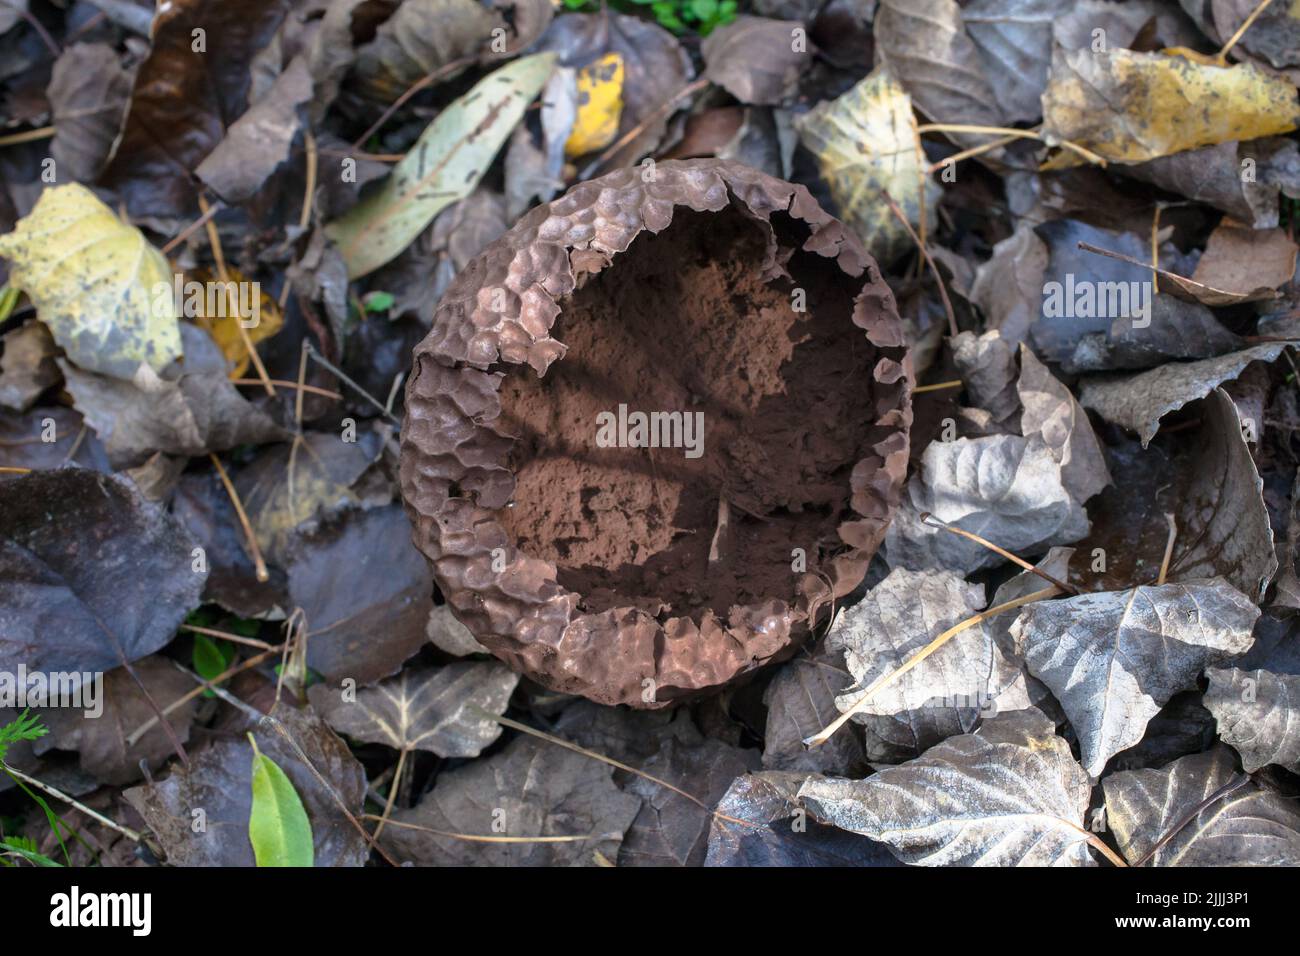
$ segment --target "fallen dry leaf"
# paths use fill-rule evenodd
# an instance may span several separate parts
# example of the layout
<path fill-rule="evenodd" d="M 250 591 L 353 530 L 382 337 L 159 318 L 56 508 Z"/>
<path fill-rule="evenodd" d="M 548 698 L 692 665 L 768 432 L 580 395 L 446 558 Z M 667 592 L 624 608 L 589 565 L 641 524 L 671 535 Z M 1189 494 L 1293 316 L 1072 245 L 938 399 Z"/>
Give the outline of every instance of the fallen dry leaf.
<path fill-rule="evenodd" d="M 1137 587 L 1122 592 L 1095 592 L 1028 605 L 1020 613 L 1009 633 L 1022 648 L 1029 672 L 1044 682 L 1058 699 L 1079 738 L 1083 767 L 1094 777 L 1100 776 L 1110 757 L 1141 740 L 1147 723 L 1175 692 L 1190 687 L 1205 667 L 1245 653 L 1252 644 L 1252 627 L 1260 612 L 1246 597 L 1221 578 L 1204 581 Z"/>
<path fill-rule="evenodd" d="M 796 796 L 819 819 L 886 844 L 905 862 L 919 865 L 994 866 L 1093 866 L 1083 822 L 1092 789 L 1087 775 L 1071 755 L 1069 745 L 1055 734 L 1052 724 L 1038 711 L 1026 710 L 991 720 L 976 733 L 951 737 L 910 762 L 883 770 L 863 780 L 809 779 Z"/>

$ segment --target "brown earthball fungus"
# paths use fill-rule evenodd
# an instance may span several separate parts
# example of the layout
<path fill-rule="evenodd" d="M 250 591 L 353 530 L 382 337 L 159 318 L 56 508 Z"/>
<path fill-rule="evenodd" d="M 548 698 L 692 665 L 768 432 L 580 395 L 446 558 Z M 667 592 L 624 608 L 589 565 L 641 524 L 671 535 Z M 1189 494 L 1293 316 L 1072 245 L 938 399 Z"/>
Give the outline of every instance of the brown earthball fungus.
<path fill-rule="evenodd" d="M 415 351 L 402 433 L 401 484 L 414 533 L 455 616 L 502 661 L 548 687 L 606 703 L 658 708 L 715 689 L 797 648 L 818 616 L 860 583 L 898 502 L 908 455 L 911 367 L 893 296 L 858 239 L 819 206 L 806 190 L 733 162 L 706 160 L 647 164 L 581 183 L 553 202 L 533 210 L 457 275 L 435 313 L 431 331 Z"/>

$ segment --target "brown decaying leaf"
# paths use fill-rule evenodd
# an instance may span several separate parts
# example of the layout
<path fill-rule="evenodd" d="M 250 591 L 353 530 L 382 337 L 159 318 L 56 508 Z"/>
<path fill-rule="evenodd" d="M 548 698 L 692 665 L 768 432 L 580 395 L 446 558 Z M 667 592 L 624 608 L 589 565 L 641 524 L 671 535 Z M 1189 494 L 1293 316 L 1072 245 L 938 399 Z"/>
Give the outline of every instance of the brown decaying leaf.
<path fill-rule="evenodd" d="M 802 654 L 780 668 L 765 691 L 763 701 L 767 708 L 762 764 L 765 770 L 828 774 L 838 776 L 857 776 L 867 768 L 861 739 L 850 728 L 836 734 L 821 747 L 807 748 L 802 742 L 829 724 L 838 715 L 834 699 L 855 682 L 845 666 L 843 652 L 830 649 L 822 639 L 806 654 Z"/>
<path fill-rule="evenodd" d="M 586 756 L 531 737 L 520 736 L 499 753 L 440 774 L 434 787 L 413 809 L 394 812 L 380 840 L 398 860 L 425 866 L 537 866 L 596 865 L 596 852 L 609 861 L 616 858 L 624 834 L 642 806 L 639 798 L 618 788 L 612 780 L 613 768 Z M 459 839 L 455 836 L 488 837 L 487 841 Z M 549 842 L 547 837 L 581 838 Z"/>
<path fill-rule="evenodd" d="M 130 94 L 132 77 L 113 48 L 107 44 L 89 43 L 68 46 L 56 61 L 47 92 L 56 132 L 50 147 L 51 156 L 69 179 L 84 183 L 94 182 L 112 150 Z"/>
<path fill-rule="evenodd" d="M 0 338 L 3 348 L 0 358 L 0 406 L 19 412 L 27 411 L 46 389 L 59 380 L 59 369 L 54 359 L 57 349 L 52 337 L 43 324 L 33 321 L 13 329 Z"/>
<path fill-rule="evenodd" d="M 903 84 L 919 111 L 936 123 L 990 126 L 1006 126 L 1005 117 L 984 69 L 983 60 L 977 47 L 964 30 L 962 7 L 954 0 L 880 0 L 874 23 L 877 56 Z M 952 134 L 954 138 L 968 145 L 979 145 L 988 141 L 988 137 L 969 134 Z"/>
<path fill-rule="evenodd" d="M 602 8 L 600 12 L 591 14 L 568 13 L 555 18 L 540 40 L 537 49 L 557 52 L 562 66 L 577 68 L 588 65 L 609 52 L 622 55 L 625 71 L 623 107 L 618 132 L 620 138 L 645 124 L 640 132 L 606 161 L 607 166 L 628 165 L 654 149 L 663 137 L 670 111 L 665 107 L 686 85 L 694 74 L 690 59 L 675 37 L 657 24 Z"/>
<path fill-rule="evenodd" d="M 129 479 L 74 468 L 28 474 L 4 484 L 5 507 L 0 512 L 0 665 L 4 670 L 102 672 L 155 653 L 172 640 L 181 621 L 198 605 L 206 571 L 195 569 L 192 541 L 177 522 L 158 507 L 144 500 Z"/>
<path fill-rule="evenodd" d="M 746 16 L 741 17 L 710 32 L 701 45 L 701 52 L 706 63 L 705 75 L 710 81 L 722 87 L 743 103 L 754 105 L 778 105 L 789 100 L 796 91 L 800 74 L 810 66 L 817 51 L 804 35 L 800 44 L 801 22 Z"/>
<path fill-rule="evenodd" d="M 805 818 L 798 796 L 799 787 L 809 778 L 808 774 L 770 770 L 737 777 L 719 803 L 711 827 L 705 866 L 738 867 L 767 866 L 900 866 L 899 862 L 882 843 Z"/>
<path fill-rule="evenodd" d="M 102 181 L 119 190 L 132 216 L 174 217 L 192 214 L 196 207 L 196 194 L 191 175 L 203 159 L 221 142 L 228 124 L 246 109 L 252 59 L 271 41 L 289 6 L 284 0 L 173 0 L 154 17 L 151 50 L 137 72 L 125 124 Z M 195 49 L 201 36 L 204 50 Z"/>
<path fill-rule="evenodd" d="M 254 853 L 247 833 L 252 801 L 253 747 L 244 733 L 220 739 L 192 754 L 189 766 L 175 765 L 165 778 L 125 791 L 123 796 L 144 818 L 166 854 L 168 864 L 175 866 L 254 866 Z M 354 817 L 360 813 L 366 789 L 365 772 L 344 743 L 308 708 L 300 711 L 280 706 L 273 714 L 328 785 L 323 784 L 278 731 L 261 723 L 252 729 L 258 748 L 284 771 L 302 801 L 311 826 L 315 866 L 362 866 L 368 855 L 367 843 L 339 806 L 336 793 Z M 203 810 L 204 827 L 196 828 L 194 810 Z"/>
<path fill-rule="evenodd" d="M 53 748 L 75 751 L 79 754 L 81 768 L 103 783 L 117 785 L 132 783 L 140 778 L 142 760 L 154 771 L 175 752 L 170 738 L 157 723 L 131 746 L 126 738 L 139 726 L 155 716 L 154 708 L 145 697 L 135 679 L 123 668 L 116 668 L 103 676 L 102 713 L 89 717 L 80 709 L 52 708 L 41 712 L 41 720 L 50 730 L 50 735 L 37 741 L 37 754 Z M 134 670 L 159 708 L 165 708 L 195 688 L 194 680 L 163 656 L 154 654 L 135 663 Z M 177 738 L 185 744 L 198 702 L 191 700 L 168 712 L 167 718 Z"/>
<path fill-rule="evenodd" d="M 825 638 L 829 647 L 842 650 L 855 682 L 834 700 L 841 713 L 854 709 L 853 720 L 864 728 L 867 758 L 872 762 L 897 763 L 916 756 L 950 736 L 972 732 L 982 717 L 997 712 L 996 701 L 1019 677 L 1019 667 L 1006 659 L 985 622 L 963 630 L 921 663 L 873 695 L 864 706 L 858 706 L 862 691 L 904 664 L 942 632 L 984 608 L 984 587 L 966 583 L 962 577 L 949 571 L 910 571 L 897 567 L 857 604 L 843 611 Z"/>
<path fill-rule="evenodd" d="M 307 664 L 333 682 L 351 678 L 361 687 L 397 672 L 425 643 L 425 627 L 432 604 L 432 583 L 426 562 L 411 544 L 410 525 L 401 507 L 392 505 L 363 511 L 352 511 L 311 534 L 298 536 L 289 553 L 287 572 L 290 598 L 294 606 L 303 608 L 307 623 Z"/>
<path fill-rule="evenodd" d="M 473 65 L 473 60 L 483 49 L 497 20 L 485 6 L 473 0 L 411 0 L 398 6 L 394 14 L 380 25 L 373 39 L 357 50 L 355 71 L 360 93 L 382 104 L 391 103 L 417 81 L 436 70 L 446 69 L 455 62 L 465 60 L 461 68 L 445 73 L 445 79 L 451 79 Z"/>

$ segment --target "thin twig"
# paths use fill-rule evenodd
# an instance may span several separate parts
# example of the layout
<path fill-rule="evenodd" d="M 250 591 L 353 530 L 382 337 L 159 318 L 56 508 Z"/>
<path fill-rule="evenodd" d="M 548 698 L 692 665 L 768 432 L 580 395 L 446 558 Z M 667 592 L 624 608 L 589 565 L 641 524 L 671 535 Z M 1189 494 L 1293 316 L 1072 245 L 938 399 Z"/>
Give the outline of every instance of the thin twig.
<path fill-rule="evenodd" d="M 418 80 L 394 101 L 380 116 L 353 144 L 353 148 L 359 150 L 386 123 L 389 118 L 409 100 L 412 96 L 453 72 L 472 64 L 476 60 L 476 56 L 470 55 L 449 62 L 437 68 Z"/>
<path fill-rule="evenodd" d="M 227 669 L 174 701 L 160 710 L 163 717 L 179 708 L 189 701 L 199 697 L 206 689 L 210 689 L 215 685 L 224 683 L 234 676 L 258 665 L 278 652 L 278 648 L 263 652 Z M 128 747 L 133 747 L 147 732 L 160 722 L 161 718 L 156 713 L 125 737 Z"/>
<path fill-rule="evenodd" d="M 585 175 L 601 167 L 622 149 L 641 135 L 650 124 L 673 112 L 678 102 L 693 95 L 709 85 L 709 80 L 705 77 L 701 77 L 685 85 L 675 94 L 669 97 L 617 140 L 600 153 L 597 157 L 584 171 Z"/>
<path fill-rule="evenodd" d="M 1226 66 L 1226 58 L 1228 53 L 1234 47 L 1256 20 L 1272 2 L 1272 0 L 1264 0 L 1256 7 L 1222 48 L 1215 58 L 1222 65 Z"/>
<path fill-rule="evenodd" d="M 249 545 L 250 556 L 254 562 L 256 578 L 260 583 L 269 580 L 269 573 L 258 544 L 257 539 L 239 496 L 218 457 L 213 453 L 209 453 L 209 457 L 215 466 L 221 481 L 235 509 L 236 513 Z"/>
<path fill-rule="evenodd" d="M 302 345 L 309 356 L 316 362 L 329 371 L 363 397 L 381 412 L 391 423 L 400 428 L 401 422 L 366 390 L 320 354 L 305 338 Z"/>
<path fill-rule="evenodd" d="M 615 834 L 594 834 L 521 837 L 478 835 L 446 831 L 417 824 L 395 821 L 387 821 L 390 826 L 401 829 L 408 829 L 428 833 L 445 838 L 470 842 L 510 844 L 535 844 L 583 842 L 591 840 L 604 840 L 613 838 Z M 362 819 L 374 821 L 383 819 L 373 814 L 363 814 Z"/>
<path fill-rule="evenodd" d="M 913 387 L 914 394 L 960 387 L 965 383 L 961 380 L 951 380 L 943 382 Z"/>
<path fill-rule="evenodd" d="M 920 251 L 938 286 L 940 295 L 946 314 L 951 337 L 955 337 L 959 334 L 954 311 L 945 286 L 936 266 L 926 246 L 921 240 L 900 208 L 886 190 L 882 195 L 895 217 L 900 221 Z"/>
<path fill-rule="evenodd" d="M 225 207 L 223 202 L 219 200 L 207 207 L 198 218 L 165 244 L 160 250 L 163 255 L 167 255 L 190 236 L 206 225 L 209 220 Z"/>
<path fill-rule="evenodd" d="M 1169 567 L 1177 532 L 1175 517 L 1172 513 L 1164 513 L 1169 527 L 1167 540 L 1156 583 L 1159 587 L 1164 584 Z"/>
<path fill-rule="evenodd" d="M 0 148 L 30 142 L 37 141 L 53 137 L 56 131 L 54 126 L 47 126 L 41 128 L 25 131 L 4 136 L 0 136 Z"/>
<path fill-rule="evenodd" d="M 1064 591 L 1075 594 L 1081 593 L 1079 588 L 1062 581 L 982 537 L 971 532 L 949 525 L 928 512 L 922 512 L 919 517 L 922 523 L 932 526 L 969 539 L 991 550 L 1054 585 Z"/>
<path fill-rule="evenodd" d="M 54 787 L 24 773 L 5 763 L 5 770 L 14 776 L 73 807 L 105 826 L 119 833 L 137 843 L 141 842 L 141 835 L 132 829 L 117 823 L 106 816 L 88 807 Z"/>
<path fill-rule="evenodd" d="M 208 636 L 224 639 L 236 643 L 257 647 L 264 650 L 279 649 L 277 645 L 273 645 L 267 642 L 254 638 L 247 637 L 229 632 L 216 629 L 186 624 L 181 624 L 180 629 Z"/>
<path fill-rule="evenodd" d="M 270 378 L 273 385 L 283 388 L 292 389 L 297 389 L 334 400 L 342 400 L 342 395 L 335 391 L 311 385 L 301 384 L 293 381 Z M 256 378 L 238 378 L 230 380 L 232 384 L 246 386 L 261 385 L 262 381 Z"/>
<path fill-rule="evenodd" d="M 1182 829 L 1208 807 L 1251 782 L 1249 775 L 1242 775 L 1217 790 L 1194 807 L 1176 822 L 1151 848 L 1148 852 L 1131 865 L 1135 868 L 1143 866 Z"/>

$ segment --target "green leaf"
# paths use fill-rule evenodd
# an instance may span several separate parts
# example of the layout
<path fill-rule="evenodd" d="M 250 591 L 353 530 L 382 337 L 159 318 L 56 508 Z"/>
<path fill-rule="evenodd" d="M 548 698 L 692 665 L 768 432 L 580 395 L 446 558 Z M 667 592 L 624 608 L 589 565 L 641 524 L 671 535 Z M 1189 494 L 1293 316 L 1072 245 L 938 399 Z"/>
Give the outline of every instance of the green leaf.
<path fill-rule="evenodd" d="M 391 308 L 395 301 L 395 297 L 392 293 L 383 291 L 376 291 L 368 293 L 362 301 L 367 312 L 382 312 Z"/>
<path fill-rule="evenodd" d="M 195 634 L 192 655 L 192 663 L 195 671 L 206 680 L 212 681 L 228 668 L 235 655 L 234 647 L 228 642 L 224 641 L 217 642 L 203 634 Z M 216 696 L 209 690 L 204 690 L 204 696 L 209 698 Z"/>
<path fill-rule="evenodd" d="M 470 195 L 531 102 L 542 89 L 552 72 L 557 55 L 543 52 L 516 60 L 490 74 L 440 113 L 388 176 L 381 188 L 325 228 L 328 236 L 336 242 L 347 267 L 350 280 L 367 274 L 398 256 L 445 207 Z"/>
<path fill-rule="evenodd" d="M 249 738 L 254 750 L 252 782 L 252 805 L 249 822 L 249 836 L 258 867 L 311 867 L 314 863 L 314 850 L 310 824 L 301 800 L 288 777 L 270 758 L 260 753 L 251 732 Z"/>
<path fill-rule="evenodd" d="M 62 868 L 61 864 L 38 852 L 35 841 L 29 838 L 14 836 L 0 841 L 0 852 L 15 854 L 38 866 Z"/>
<path fill-rule="evenodd" d="M 48 734 L 49 730 L 42 724 L 37 716 L 29 716 L 29 710 L 24 710 L 16 719 L 0 728 L 0 761 L 5 758 L 9 746 L 20 741 L 33 741 Z"/>

